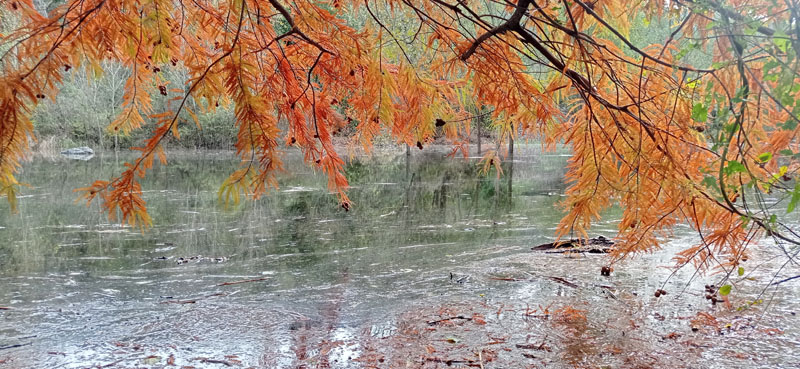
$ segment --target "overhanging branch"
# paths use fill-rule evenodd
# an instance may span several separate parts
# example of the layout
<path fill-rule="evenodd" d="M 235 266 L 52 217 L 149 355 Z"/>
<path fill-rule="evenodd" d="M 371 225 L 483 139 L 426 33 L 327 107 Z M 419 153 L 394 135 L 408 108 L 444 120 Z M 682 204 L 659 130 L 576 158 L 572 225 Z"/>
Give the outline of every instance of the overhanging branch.
<path fill-rule="evenodd" d="M 530 0 L 520 0 L 515 11 L 509 19 L 504 23 L 479 36 L 473 43 L 468 50 L 463 53 L 461 57 L 461 61 L 466 61 L 477 49 L 481 44 L 490 38 L 507 32 L 520 27 L 520 22 L 527 9 L 530 4 Z"/>

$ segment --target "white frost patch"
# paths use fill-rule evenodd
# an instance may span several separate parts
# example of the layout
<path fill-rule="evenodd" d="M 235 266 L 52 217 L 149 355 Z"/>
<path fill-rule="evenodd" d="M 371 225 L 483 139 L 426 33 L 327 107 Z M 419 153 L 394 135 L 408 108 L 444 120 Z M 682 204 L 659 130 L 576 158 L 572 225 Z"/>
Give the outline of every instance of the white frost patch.
<path fill-rule="evenodd" d="M 141 280 L 147 278 L 143 276 L 124 276 L 114 275 L 110 275 L 108 276 L 102 276 L 98 278 L 100 279 L 115 280 Z"/>
<path fill-rule="evenodd" d="M 199 228 L 190 228 L 181 230 L 177 230 L 169 231 L 165 232 L 165 234 L 171 234 L 189 232 L 199 232 L 204 231 L 207 229 L 205 227 L 201 227 Z"/>
<path fill-rule="evenodd" d="M 423 247 L 435 246 L 452 245 L 456 243 L 454 242 L 446 242 L 448 243 L 443 243 L 423 244 L 410 245 L 398 247 L 398 249 L 405 249 Z"/>
<path fill-rule="evenodd" d="M 80 224 L 75 224 L 73 225 L 65 225 L 61 226 L 61 228 L 72 229 L 81 229 L 86 228 L 86 225 Z"/>
<path fill-rule="evenodd" d="M 294 186 L 286 189 L 280 192 L 288 193 L 295 192 L 309 192 L 316 191 L 314 190 L 316 189 L 299 186 Z"/>
<path fill-rule="evenodd" d="M 128 231 L 124 229 L 109 229 L 107 230 L 97 230 L 96 233 L 100 233 L 104 234 L 111 233 L 127 233 Z"/>

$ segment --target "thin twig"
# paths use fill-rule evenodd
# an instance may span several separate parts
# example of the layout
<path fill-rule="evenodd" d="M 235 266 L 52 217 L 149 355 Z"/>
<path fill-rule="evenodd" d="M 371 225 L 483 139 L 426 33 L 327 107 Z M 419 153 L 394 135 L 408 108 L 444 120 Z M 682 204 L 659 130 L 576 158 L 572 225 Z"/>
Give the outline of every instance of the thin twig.
<path fill-rule="evenodd" d="M 203 363 L 223 364 L 223 365 L 231 367 L 234 364 L 230 362 L 231 361 L 214 359 L 200 357 L 192 360 L 198 360 Z"/>
<path fill-rule="evenodd" d="M 226 286 L 252 282 L 263 281 L 268 279 L 267 277 L 263 277 L 261 278 L 252 279 L 244 280 L 233 281 L 231 282 L 226 282 L 218 284 L 217 286 Z"/>
<path fill-rule="evenodd" d="M 438 320 L 432 321 L 428 321 L 427 324 L 430 325 L 435 325 L 440 323 L 449 321 L 457 319 L 462 319 L 468 321 L 472 320 L 472 318 L 466 317 L 460 315 L 458 316 L 450 317 Z"/>
<path fill-rule="evenodd" d="M 800 278 L 800 275 L 798 275 L 796 276 L 790 277 L 777 282 L 772 283 L 772 285 L 778 285 L 782 283 L 790 281 L 796 279 Z"/>
<path fill-rule="evenodd" d="M 0 347 L 0 350 L 2 350 L 27 346 L 32 344 L 32 342 L 26 342 L 28 343 L 21 344 L 17 344 L 5 346 Z"/>

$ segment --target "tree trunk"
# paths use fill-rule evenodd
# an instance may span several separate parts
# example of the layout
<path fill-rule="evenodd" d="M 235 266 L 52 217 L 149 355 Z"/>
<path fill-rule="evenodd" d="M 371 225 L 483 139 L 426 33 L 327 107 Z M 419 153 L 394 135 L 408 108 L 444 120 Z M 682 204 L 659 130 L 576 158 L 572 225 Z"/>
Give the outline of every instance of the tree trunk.
<path fill-rule="evenodd" d="M 481 124 L 480 120 L 478 120 L 477 129 L 477 156 L 480 156 L 481 154 Z"/>
<path fill-rule="evenodd" d="M 512 192 L 513 171 L 514 161 L 514 126 L 512 122 L 511 127 L 511 133 L 509 137 L 508 156 L 509 165 L 508 168 L 508 195 L 509 201 L 511 200 Z"/>

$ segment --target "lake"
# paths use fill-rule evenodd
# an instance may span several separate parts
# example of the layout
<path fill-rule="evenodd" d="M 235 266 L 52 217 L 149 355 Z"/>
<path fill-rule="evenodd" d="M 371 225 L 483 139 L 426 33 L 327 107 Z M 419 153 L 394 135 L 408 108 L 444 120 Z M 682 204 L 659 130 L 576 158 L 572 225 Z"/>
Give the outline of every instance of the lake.
<path fill-rule="evenodd" d="M 480 175 L 476 158 L 448 158 L 442 150 L 383 150 L 374 156 L 356 155 L 346 165 L 352 209 L 346 213 L 326 188 L 327 178 L 303 164 L 300 152 L 287 151 L 279 188 L 258 200 L 226 208 L 218 201 L 217 188 L 239 162 L 230 152 L 176 152 L 167 166 L 156 166 L 142 183 L 154 227 L 145 231 L 110 222 L 97 204 L 76 203 L 75 189 L 120 172 L 126 156 L 102 153 L 87 161 L 39 158 L 25 164 L 19 179 L 28 184 L 19 199 L 19 213 L 12 214 L 4 200 L 0 206 L 0 308 L 0 353 L 0 368 L 161 367 L 369 368 L 420 367 L 791 367 L 800 361 L 800 333 L 797 322 L 799 280 L 764 290 L 787 258 L 772 242 L 764 241 L 742 277 L 737 277 L 730 307 L 709 304 L 702 287 L 720 280 L 721 274 L 696 275 L 689 266 L 673 273 L 673 253 L 698 239 L 688 226 L 679 227 L 665 249 L 616 264 L 611 278 L 599 275 L 606 256 L 532 252 L 530 247 L 551 241 L 561 213 L 557 205 L 563 197 L 566 150 L 542 154 L 539 145 L 517 145 L 512 171 L 507 161 L 502 177 Z M 610 209 L 592 235 L 614 236 L 619 209 Z M 799 275 L 797 265 L 790 263 L 777 277 Z M 670 293 L 657 300 L 652 292 L 661 287 Z"/>

